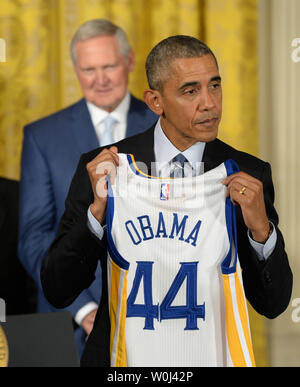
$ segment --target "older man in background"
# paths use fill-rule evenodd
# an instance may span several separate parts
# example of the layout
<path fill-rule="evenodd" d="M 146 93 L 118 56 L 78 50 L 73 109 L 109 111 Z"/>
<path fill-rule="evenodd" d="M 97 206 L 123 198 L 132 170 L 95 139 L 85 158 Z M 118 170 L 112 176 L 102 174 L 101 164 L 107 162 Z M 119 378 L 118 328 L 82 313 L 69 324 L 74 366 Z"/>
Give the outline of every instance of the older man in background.
<path fill-rule="evenodd" d="M 38 286 L 38 312 L 48 312 L 57 311 L 45 299 L 40 282 L 40 269 L 47 250 L 54 239 L 61 216 L 64 210 L 64 204 L 72 177 L 81 154 L 99 146 L 103 146 L 144 131 L 157 120 L 157 116 L 141 101 L 135 98 L 128 90 L 129 74 L 134 70 L 134 54 L 128 42 L 125 32 L 119 27 L 104 19 L 96 19 L 84 23 L 75 34 L 71 43 L 71 54 L 76 74 L 82 89 L 83 98 L 73 105 L 26 126 L 24 132 L 21 172 L 20 199 L 19 257 L 21 261 Z M 67 308 L 72 314 L 78 326 L 75 333 L 80 355 L 86 339 L 92 329 L 101 293 L 101 271 L 99 267 L 95 274 L 96 279 L 90 287 L 81 293 L 75 301 Z"/>

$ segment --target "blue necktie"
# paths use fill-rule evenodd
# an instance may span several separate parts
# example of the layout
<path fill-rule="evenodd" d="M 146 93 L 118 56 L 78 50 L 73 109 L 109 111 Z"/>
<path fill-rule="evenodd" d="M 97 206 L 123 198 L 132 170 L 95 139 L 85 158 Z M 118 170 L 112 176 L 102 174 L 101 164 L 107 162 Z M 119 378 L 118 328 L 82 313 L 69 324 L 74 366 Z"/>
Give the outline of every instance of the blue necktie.
<path fill-rule="evenodd" d="M 101 147 L 104 146 L 111 144 L 114 142 L 113 133 L 112 129 L 116 122 L 117 122 L 115 118 L 114 118 L 110 115 L 109 115 L 105 118 L 104 123 L 104 131 L 101 137 L 100 141 L 100 145 Z"/>
<path fill-rule="evenodd" d="M 171 162 L 174 166 L 174 169 L 171 171 L 170 176 L 171 177 L 184 177 L 184 163 L 188 163 L 188 161 L 184 155 L 180 153 L 174 157 Z"/>

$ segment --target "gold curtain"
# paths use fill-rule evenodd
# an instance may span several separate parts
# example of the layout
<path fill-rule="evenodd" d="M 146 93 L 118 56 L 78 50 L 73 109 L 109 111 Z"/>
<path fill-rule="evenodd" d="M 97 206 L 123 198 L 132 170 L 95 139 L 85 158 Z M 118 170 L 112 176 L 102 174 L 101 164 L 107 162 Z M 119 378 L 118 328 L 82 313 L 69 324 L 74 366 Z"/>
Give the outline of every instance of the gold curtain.
<path fill-rule="evenodd" d="M 142 98 L 143 92 L 147 86 L 144 68 L 145 59 L 151 47 L 163 38 L 173 34 L 187 34 L 196 36 L 205 41 L 215 52 L 219 62 L 223 83 L 224 103 L 222 124 L 220 128 L 220 138 L 240 149 L 254 154 L 258 154 L 257 95 L 257 25 L 258 0 L 54 0 L 0 0 L 0 38 L 4 39 L 6 44 L 6 62 L 0 64 L 0 175 L 12 178 L 19 179 L 20 169 L 20 157 L 22 142 L 22 129 L 25 124 L 51 113 L 76 101 L 81 95 L 74 73 L 69 53 L 69 45 L 72 35 L 81 23 L 92 18 L 101 17 L 108 18 L 126 30 L 136 55 L 136 67 L 130 81 L 130 90 L 138 97 Z M 257 365 L 267 365 L 267 360 L 264 321 L 250 307 L 250 317 Z"/>

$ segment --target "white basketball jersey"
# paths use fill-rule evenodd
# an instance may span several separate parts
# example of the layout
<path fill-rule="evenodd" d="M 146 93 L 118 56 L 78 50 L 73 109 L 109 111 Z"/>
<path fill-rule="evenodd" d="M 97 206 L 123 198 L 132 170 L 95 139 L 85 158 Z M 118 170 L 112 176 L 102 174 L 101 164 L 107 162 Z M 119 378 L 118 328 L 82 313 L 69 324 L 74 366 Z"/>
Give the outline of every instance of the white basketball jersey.
<path fill-rule="evenodd" d="M 108 181 L 107 227 L 108 249 L 108 279 L 111 332 L 111 366 L 163 367 L 233 366 L 254 366 L 254 360 L 246 304 L 236 249 L 235 207 L 226 196 L 226 187 L 221 183 L 228 175 L 238 171 L 238 166 L 230 159 L 216 168 L 197 177 L 175 178 L 159 178 L 146 175 L 138 169 L 132 155 L 119 154 L 120 161 L 115 182 L 111 185 Z"/>

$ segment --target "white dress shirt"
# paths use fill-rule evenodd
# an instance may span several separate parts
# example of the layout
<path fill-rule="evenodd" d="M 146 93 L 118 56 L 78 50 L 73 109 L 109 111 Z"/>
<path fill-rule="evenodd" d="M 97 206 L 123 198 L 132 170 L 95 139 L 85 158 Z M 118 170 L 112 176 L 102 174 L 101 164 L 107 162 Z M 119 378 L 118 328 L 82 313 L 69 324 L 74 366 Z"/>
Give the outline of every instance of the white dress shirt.
<path fill-rule="evenodd" d="M 120 141 L 125 138 L 127 125 L 127 118 L 128 112 L 130 105 L 130 95 L 128 91 L 124 98 L 114 111 L 110 113 L 106 111 L 87 101 L 87 107 L 89 111 L 93 125 L 94 126 L 99 143 L 100 145 L 100 139 L 104 131 L 104 121 L 106 117 L 110 114 L 117 121 L 113 128 L 113 134 L 114 142 Z"/>
<path fill-rule="evenodd" d="M 171 142 L 166 136 L 163 131 L 160 124 L 160 118 L 156 125 L 154 133 L 154 151 L 156 162 L 156 171 L 158 176 L 163 177 L 169 177 L 172 169 L 172 160 L 178 153 L 182 153 L 192 166 L 188 169 L 188 164 L 185 168 L 185 177 L 190 175 L 195 176 L 203 173 L 204 167 L 203 163 L 198 160 L 202 160 L 205 146 L 205 142 L 198 142 L 194 144 L 183 152 L 180 152 Z"/>

